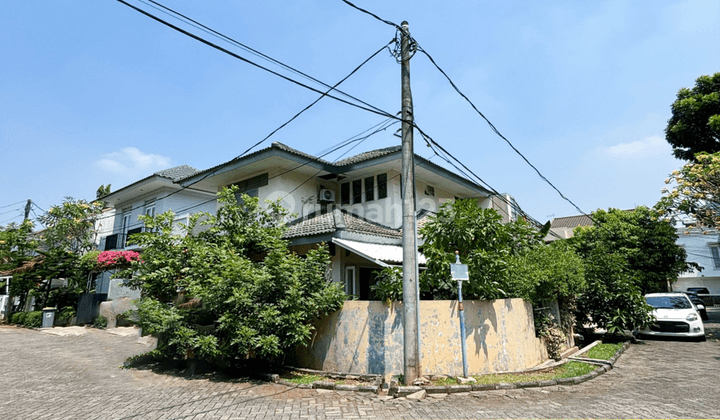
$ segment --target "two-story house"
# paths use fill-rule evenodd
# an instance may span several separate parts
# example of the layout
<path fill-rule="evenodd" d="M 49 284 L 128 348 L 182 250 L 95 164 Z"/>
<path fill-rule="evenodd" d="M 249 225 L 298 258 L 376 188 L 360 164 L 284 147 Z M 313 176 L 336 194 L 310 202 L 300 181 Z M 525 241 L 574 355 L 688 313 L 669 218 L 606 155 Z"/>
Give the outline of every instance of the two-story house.
<path fill-rule="evenodd" d="M 332 279 L 344 284 L 346 292 L 361 299 L 372 299 L 370 288 L 374 281 L 373 272 L 381 267 L 402 265 L 402 233 L 401 146 L 396 146 L 367 152 L 342 160 L 331 162 L 299 151 L 280 143 L 274 142 L 271 146 L 202 171 L 185 166 L 159 172 L 103 198 L 115 212 L 112 220 L 112 233 L 104 235 L 100 249 L 123 249 L 128 235 L 143 228 L 137 215 L 158 213 L 171 209 L 176 212 L 178 220 L 184 220 L 192 213 L 202 210 L 213 212 L 216 208 L 215 194 L 224 187 L 236 185 L 239 193 L 244 193 L 262 200 L 281 200 L 282 205 L 293 215 L 289 220 L 286 236 L 293 250 L 301 254 L 322 243 L 328 243 L 332 257 Z M 417 223 L 420 227 L 443 203 L 459 198 L 477 200 L 479 206 L 496 208 L 506 221 L 517 219 L 519 208 L 509 195 L 500 197 L 471 181 L 416 155 L 415 167 Z M 420 254 L 419 263 L 424 265 L 424 257 Z"/>
<path fill-rule="evenodd" d="M 374 282 L 373 272 L 381 267 L 402 265 L 402 230 L 401 147 L 397 146 L 366 152 L 333 163 L 299 151 L 279 143 L 274 143 L 269 147 L 180 180 L 180 185 L 207 191 L 219 191 L 223 186 L 238 185 L 240 191 L 262 199 L 281 200 L 282 205 L 297 217 L 288 223 L 287 238 L 296 252 L 301 253 L 321 243 L 329 244 L 332 257 L 332 278 L 344 284 L 346 292 L 361 299 L 372 298 L 370 287 Z M 458 198 L 475 199 L 481 207 L 496 207 L 507 221 L 517 218 L 517 206 L 509 196 L 501 199 L 477 184 L 415 154 L 415 172 L 417 224 L 422 225 L 443 203 Z M 420 254 L 419 262 L 424 265 L 424 257 Z"/>

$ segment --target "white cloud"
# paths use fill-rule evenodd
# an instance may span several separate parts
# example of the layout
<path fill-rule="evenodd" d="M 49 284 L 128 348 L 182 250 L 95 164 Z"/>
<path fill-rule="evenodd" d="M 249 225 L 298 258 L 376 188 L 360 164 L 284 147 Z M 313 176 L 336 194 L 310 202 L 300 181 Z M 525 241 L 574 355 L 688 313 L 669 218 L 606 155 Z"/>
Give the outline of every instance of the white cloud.
<path fill-rule="evenodd" d="M 124 175 L 149 175 L 159 170 L 165 169 L 171 166 L 171 158 L 155 154 L 148 154 L 134 147 L 127 147 L 117 151 L 104 155 L 95 162 L 100 168 L 108 172 Z"/>
<path fill-rule="evenodd" d="M 671 147 L 665 140 L 665 139 L 659 136 L 651 136 L 642 140 L 626 143 L 622 143 L 612 146 L 603 149 L 604 154 L 616 157 L 630 158 L 645 157 L 661 155 L 667 155 L 671 153 Z"/>

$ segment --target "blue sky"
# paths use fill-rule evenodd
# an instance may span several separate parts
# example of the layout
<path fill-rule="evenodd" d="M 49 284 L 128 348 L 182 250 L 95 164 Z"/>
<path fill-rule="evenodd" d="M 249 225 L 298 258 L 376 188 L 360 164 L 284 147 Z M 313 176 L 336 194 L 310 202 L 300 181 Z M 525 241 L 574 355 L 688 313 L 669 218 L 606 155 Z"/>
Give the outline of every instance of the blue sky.
<path fill-rule="evenodd" d="M 0 157 L 0 225 L 21 220 L 22 208 L 28 197 L 45 210 L 69 196 L 93 200 L 98 185 L 111 183 L 113 191 L 161 169 L 184 163 L 203 170 L 237 156 L 319 96 L 177 33 L 114 0 L 17 0 L 0 2 Z M 664 129 L 678 89 L 692 86 L 698 76 L 720 71 L 720 1 L 455 1 L 401 1 L 357 0 L 353 3 L 393 22 L 409 21 L 412 35 L 499 130 L 568 198 L 586 212 L 608 207 L 625 208 L 656 203 L 667 174 L 680 166 L 664 139 Z M 262 2 L 163 0 L 163 4 L 249 46 L 331 85 L 337 82 L 395 36 L 395 29 L 336 0 L 269 0 Z M 540 221 L 579 213 L 535 173 L 454 91 L 423 54 L 416 54 L 410 65 L 416 122 L 421 128 L 498 191 L 512 194 L 524 210 Z M 261 146 L 277 141 L 314 155 L 383 121 L 382 117 L 326 98 Z M 340 87 L 345 91 L 392 114 L 400 110 L 400 69 L 393 56 L 383 51 Z M 350 154 L 400 143 L 392 128 L 360 143 Z M 416 134 L 416 152 L 441 164 Z M 234 52 L 279 70 L 234 47 Z M 161 15 L 138 0 L 127 0 L 133 4 Z"/>

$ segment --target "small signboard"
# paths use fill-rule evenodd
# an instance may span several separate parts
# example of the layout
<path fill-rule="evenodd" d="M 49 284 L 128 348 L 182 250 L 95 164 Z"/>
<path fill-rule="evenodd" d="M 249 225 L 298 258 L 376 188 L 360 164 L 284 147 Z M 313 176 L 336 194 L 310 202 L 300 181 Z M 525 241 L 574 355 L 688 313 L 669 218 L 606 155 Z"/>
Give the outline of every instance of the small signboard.
<path fill-rule="evenodd" d="M 468 265 L 467 264 L 451 263 L 451 272 L 452 280 L 469 281 Z"/>

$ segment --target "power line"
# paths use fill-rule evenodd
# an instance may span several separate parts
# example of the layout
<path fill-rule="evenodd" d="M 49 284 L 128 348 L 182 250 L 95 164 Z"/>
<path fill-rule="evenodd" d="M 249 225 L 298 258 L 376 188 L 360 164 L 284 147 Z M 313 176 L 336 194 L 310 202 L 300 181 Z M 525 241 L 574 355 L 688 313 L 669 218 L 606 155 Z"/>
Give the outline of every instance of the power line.
<path fill-rule="evenodd" d="M 509 141 L 475 105 L 457 86 L 447 74 L 435 61 L 430 54 L 426 51 L 414 40 L 415 45 L 417 50 L 425 54 L 438 71 L 445 77 L 456 92 L 468 102 L 471 106 L 486 122 L 494 133 L 502 139 L 537 173 L 539 177 L 549 185 L 566 201 L 582 214 L 592 218 L 580 209 L 573 201 L 568 198 L 553 184 Z M 381 18 L 373 13 L 361 8 L 346 0 L 341 1 L 360 11 L 367 14 L 384 23 L 394 27 L 403 32 L 403 28 L 392 22 Z"/>
<path fill-rule="evenodd" d="M 46 211 L 41 208 L 33 201 L 32 204 L 33 205 L 37 208 L 44 213 L 48 213 Z"/>
<path fill-rule="evenodd" d="M 128 3 L 124 0 L 116 0 L 119 2 L 131 8 L 148 17 L 200 42 L 227 54 L 233 57 L 288 81 L 312 91 L 329 97 L 335 100 L 360 109 L 386 117 L 399 118 L 391 114 L 361 100 L 344 93 L 343 94 L 362 104 L 360 105 L 323 92 L 317 89 L 302 83 L 296 80 L 265 67 L 239 55 L 229 50 L 185 30 L 162 19 L 146 11 Z M 324 86 L 329 86 L 327 85 L 323 83 Z"/>
<path fill-rule="evenodd" d="M 11 210 L 0 213 L 0 215 L 6 214 L 18 211 L 22 211 L 24 209 L 20 208 L 16 208 L 16 209 Z"/>
<path fill-rule="evenodd" d="M 387 20 L 381 18 L 375 14 L 365 9 L 361 8 L 350 2 L 346 0 L 342 0 L 343 2 L 356 9 L 371 16 L 380 21 L 388 25 L 393 27 L 402 32 L 404 32 L 404 29 L 400 26 L 391 21 Z"/>
<path fill-rule="evenodd" d="M 9 207 L 20 204 L 24 203 L 26 201 L 22 201 L 18 202 L 2 206 L 0 206 L 0 209 L 3 208 Z"/>
<path fill-rule="evenodd" d="M 1 222 L 0 223 L 4 224 L 10 221 L 18 218 L 23 217 L 23 214 L 20 214 L 16 216 L 9 219 L 5 220 Z"/>
<path fill-rule="evenodd" d="M 382 127 L 377 129 L 366 136 L 350 141 L 346 141 L 344 145 L 342 146 L 351 144 L 353 142 L 357 143 L 355 144 L 332 162 L 337 162 L 341 158 L 358 146 L 368 138 L 375 134 L 385 130 L 398 122 L 388 119 L 383 122 L 375 126 L 382 125 Z M 323 170 L 320 170 L 296 187 L 282 198 L 283 200 L 312 179 L 316 177 Z M 339 147 L 326 152 L 322 157 L 333 152 L 339 149 Z M 361 134 L 363 134 L 369 130 L 367 130 Z"/>

